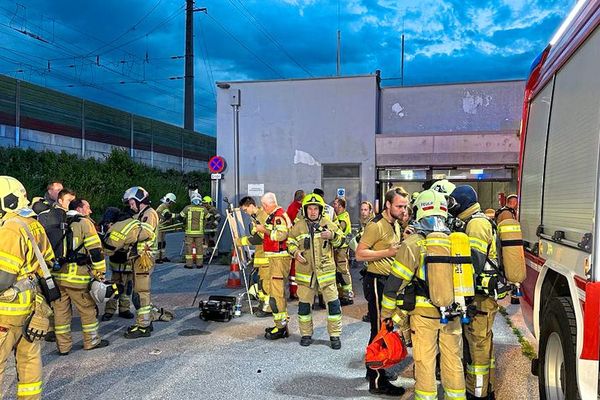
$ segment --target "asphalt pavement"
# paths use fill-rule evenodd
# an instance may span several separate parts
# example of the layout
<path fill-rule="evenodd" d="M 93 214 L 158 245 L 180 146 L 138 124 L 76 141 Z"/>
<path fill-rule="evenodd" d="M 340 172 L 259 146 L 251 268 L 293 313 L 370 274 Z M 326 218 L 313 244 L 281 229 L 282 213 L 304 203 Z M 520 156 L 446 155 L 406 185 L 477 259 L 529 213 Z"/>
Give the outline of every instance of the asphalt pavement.
<path fill-rule="evenodd" d="M 229 265 L 213 265 L 206 269 L 187 270 L 179 263 L 168 263 L 156 266 L 152 279 L 153 304 L 175 311 L 176 317 L 172 322 L 155 322 L 152 337 L 128 341 L 123 334 L 132 321 L 115 317 L 110 321 L 101 323 L 100 334 L 112 343 L 107 348 L 83 351 L 79 317 L 75 317 L 72 324 L 74 344 L 72 352 L 67 356 L 58 356 L 54 343 L 43 342 L 44 386 L 43 399 L 261 399 L 312 399 L 377 398 L 368 393 L 363 358 L 370 327 L 360 319 L 366 311 L 358 270 L 353 270 L 356 304 L 343 308 L 342 350 L 331 350 L 326 329 L 326 311 L 314 311 L 315 341 L 310 347 L 301 347 L 297 321 L 297 301 L 289 304 L 291 337 L 273 342 L 264 339 L 264 328 L 272 325 L 272 319 L 252 317 L 245 301 L 242 316 L 227 322 L 205 322 L 200 319 L 197 306 L 191 304 L 202 275 L 207 274 L 199 296 L 202 300 L 213 294 L 236 295 L 243 290 L 225 288 L 229 270 Z M 536 378 L 530 374 L 530 362 L 521 352 L 517 339 L 499 314 L 494 327 L 497 373 L 497 400 L 538 399 Z M 414 381 L 412 377 L 413 364 L 410 356 L 392 370 L 399 376 L 394 383 L 407 389 L 404 399 L 412 398 Z M 16 374 L 13 359 L 7 363 L 4 387 L 5 398 L 14 399 Z M 166 251 L 173 261 L 181 248 L 182 234 L 170 234 Z M 514 322 L 529 339 L 533 339 L 522 322 L 519 306 L 505 305 Z"/>

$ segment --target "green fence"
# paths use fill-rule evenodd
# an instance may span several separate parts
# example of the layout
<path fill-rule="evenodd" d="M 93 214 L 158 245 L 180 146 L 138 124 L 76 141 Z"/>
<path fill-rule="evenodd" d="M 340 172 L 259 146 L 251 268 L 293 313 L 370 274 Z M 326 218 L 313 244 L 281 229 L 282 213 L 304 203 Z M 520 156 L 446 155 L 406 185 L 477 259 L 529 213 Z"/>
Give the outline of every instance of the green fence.
<path fill-rule="evenodd" d="M 22 81 L 0 75 L 0 124 L 55 134 L 82 140 L 82 155 L 85 156 L 85 141 L 93 141 L 126 148 L 130 150 L 141 150 L 201 161 L 206 161 L 216 153 L 216 138 L 188 130 L 162 122 L 139 116 Z M 15 146 L 20 146 L 18 133 L 15 137 Z"/>

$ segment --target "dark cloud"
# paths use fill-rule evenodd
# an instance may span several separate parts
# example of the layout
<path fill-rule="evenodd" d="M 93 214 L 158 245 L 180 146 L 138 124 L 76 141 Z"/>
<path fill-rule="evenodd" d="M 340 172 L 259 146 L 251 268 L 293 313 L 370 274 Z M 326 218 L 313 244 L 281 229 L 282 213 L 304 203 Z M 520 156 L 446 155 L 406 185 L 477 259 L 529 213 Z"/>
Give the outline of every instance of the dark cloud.
<path fill-rule="evenodd" d="M 573 0 L 484 0 L 473 2 L 458 0 L 353 0 L 340 1 L 294 0 L 222 0 L 217 2 L 196 0 L 196 7 L 208 6 L 208 15 L 195 13 L 196 127 L 200 131 L 215 135 L 215 96 L 214 81 L 268 79 L 334 75 L 335 71 L 337 28 L 342 30 L 342 74 L 365 74 L 380 69 L 385 79 L 399 76 L 400 34 L 406 35 L 406 84 L 415 84 L 526 78 L 531 62 L 544 47 L 572 5 Z M 184 54 L 184 0 L 108 0 L 93 3 L 70 0 L 29 0 L 23 7 L 12 1 L 4 1 L 0 6 L 0 37 L 4 49 L 0 56 L 0 73 L 48 86 L 64 92 L 176 124 L 182 124 L 183 92 L 183 59 L 171 59 Z M 25 31 L 45 41 L 32 38 L 16 30 Z M 398 84 L 397 80 L 385 80 L 384 84 Z"/>

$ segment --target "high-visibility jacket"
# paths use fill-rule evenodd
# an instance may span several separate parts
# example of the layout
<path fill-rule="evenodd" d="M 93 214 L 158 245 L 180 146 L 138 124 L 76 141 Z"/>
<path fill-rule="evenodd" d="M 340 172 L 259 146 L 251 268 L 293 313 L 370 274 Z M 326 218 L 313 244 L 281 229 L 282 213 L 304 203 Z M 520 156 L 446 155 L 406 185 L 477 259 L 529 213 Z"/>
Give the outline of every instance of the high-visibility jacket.
<path fill-rule="evenodd" d="M 150 240 L 154 240 L 155 235 L 155 231 L 151 225 L 134 218 L 129 218 L 117 222 L 111 225 L 104 240 L 104 247 L 108 255 L 114 254 L 117 250 L 124 249 L 128 249 L 132 246 L 140 242 L 143 243 Z M 137 255 L 137 249 L 134 255 Z"/>
<path fill-rule="evenodd" d="M 286 241 L 291 223 L 287 214 L 281 207 L 277 207 L 268 217 L 264 226 L 270 234 L 264 236 L 263 247 L 266 257 L 288 257 L 289 255 L 287 251 Z"/>
<path fill-rule="evenodd" d="M 189 236 L 199 236 L 204 234 L 204 230 L 205 224 L 209 217 L 205 207 L 201 205 L 187 205 L 180 213 L 181 218 L 183 218 L 184 222 L 185 234 Z"/>
<path fill-rule="evenodd" d="M 205 226 L 205 230 L 208 229 L 216 229 L 220 215 L 216 207 L 209 203 L 203 203 L 203 207 L 205 208 L 206 215 Z"/>
<path fill-rule="evenodd" d="M 251 224 L 250 232 L 252 236 L 243 236 L 241 239 L 241 244 L 245 246 L 254 245 L 255 247 L 254 259 L 253 260 L 254 266 L 261 266 L 268 265 L 268 260 L 265 255 L 264 249 L 263 248 L 264 234 L 256 231 L 257 222 L 253 220 Z M 268 215 L 262 208 L 258 208 L 257 212 L 254 216 L 260 225 L 265 225 Z"/>
<path fill-rule="evenodd" d="M 337 222 L 343 232 L 344 238 L 350 235 L 352 230 L 350 217 L 348 212 L 346 211 L 345 211 L 337 215 Z M 342 248 L 347 248 L 348 244 L 344 240 L 341 245 Z"/>
<path fill-rule="evenodd" d="M 170 204 L 166 203 L 162 203 L 157 207 L 156 212 L 159 218 L 159 221 L 161 225 L 165 225 L 171 221 L 172 217 L 172 215 L 170 209 Z"/>
<path fill-rule="evenodd" d="M 414 285 L 413 278 L 417 278 L 423 286 L 427 282 L 425 258 L 427 251 L 426 245 L 427 240 L 422 234 L 412 234 L 400 245 L 389 275 L 386 281 L 381 302 L 382 309 L 381 314 L 381 318 L 391 318 L 397 306 L 401 306 L 403 302 L 401 297 L 398 298 L 399 291 L 410 283 Z M 439 318 L 440 314 L 438 310 L 431 302 L 424 292 L 416 291 L 416 308 L 408 313 L 412 315 L 419 315 L 429 317 Z"/>
<path fill-rule="evenodd" d="M 147 206 L 132 217 L 141 222 L 142 228 L 153 233 L 148 239 L 137 241 L 137 250 L 139 255 L 143 251 L 149 251 L 152 258 L 158 249 L 157 239 L 159 222 L 159 217 L 156 211 L 151 206 Z"/>
<path fill-rule="evenodd" d="M 313 287 L 317 281 L 321 288 L 336 281 L 336 267 L 333 250 L 341 245 L 343 241 L 344 235 L 339 226 L 331 221 L 327 215 L 322 215 L 319 221 L 313 222 L 303 217 L 298 217 L 294 225 L 290 230 L 287 240 L 288 252 L 294 257 L 300 252 L 307 263 L 301 263 L 296 261 L 295 265 L 296 271 L 296 282 L 301 285 Z M 331 231 L 334 235 L 332 239 L 324 239 L 319 235 L 326 230 Z"/>
<path fill-rule="evenodd" d="M 65 254 L 62 256 L 68 259 L 58 271 L 52 271 L 52 274 L 60 285 L 71 288 L 80 289 L 88 288 L 87 287 L 91 280 L 91 274 L 98 278 L 103 277 L 106 271 L 106 266 L 101 241 L 94 225 L 90 219 L 70 210 L 67 217 L 73 221 L 69 224 L 70 233 L 65 236 Z"/>
<path fill-rule="evenodd" d="M 21 326 L 32 311 L 35 299 L 37 276 L 43 275 L 31 243 L 23 227 L 16 219 L 26 223 L 35 239 L 43 257 L 50 266 L 54 257 L 54 253 L 43 228 L 41 224 L 33 218 L 20 216 L 12 213 L 7 213 L 0 221 L 0 272 L 0 287 L 7 288 L 12 286 L 21 288 L 15 299 L 11 301 L 2 297 L 3 293 L 7 294 L 9 289 L 0 291 L 0 320 L 4 323 Z"/>

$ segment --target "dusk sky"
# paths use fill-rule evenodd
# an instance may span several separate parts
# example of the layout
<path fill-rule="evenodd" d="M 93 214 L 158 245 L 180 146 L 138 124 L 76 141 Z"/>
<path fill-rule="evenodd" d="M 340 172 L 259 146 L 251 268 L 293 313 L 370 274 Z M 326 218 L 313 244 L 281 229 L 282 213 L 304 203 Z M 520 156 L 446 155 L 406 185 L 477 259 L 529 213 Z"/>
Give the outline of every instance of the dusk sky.
<path fill-rule="evenodd" d="M 196 130 L 211 135 L 216 135 L 214 81 L 257 80 L 334 76 L 336 72 L 336 31 L 341 29 L 341 75 L 359 75 L 381 70 L 384 86 L 400 85 L 400 35 L 405 33 L 405 85 L 514 79 L 525 79 L 532 61 L 544 48 L 574 4 L 573 0 L 333 0 L 196 0 L 196 7 L 207 7 L 209 13 L 195 12 Z M 101 1 L 47 0 L 0 1 L 0 73 L 124 110 L 179 125 L 183 125 L 183 99 L 185 0 L 105 0 Z"/>

